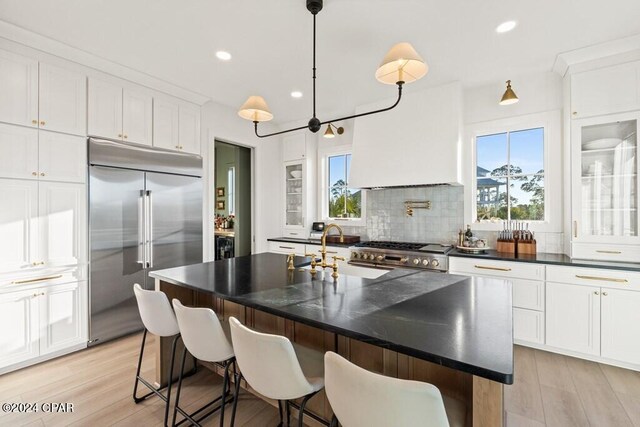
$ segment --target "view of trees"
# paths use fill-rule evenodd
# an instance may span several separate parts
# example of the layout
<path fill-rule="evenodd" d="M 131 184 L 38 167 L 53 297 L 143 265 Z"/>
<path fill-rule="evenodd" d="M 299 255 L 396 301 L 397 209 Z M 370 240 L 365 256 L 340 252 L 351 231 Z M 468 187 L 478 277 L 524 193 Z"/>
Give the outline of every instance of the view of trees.
<path fill-rule="evenodd" d="M 330 190 L 329 205 L 329 216 L 332 218 L 359 218 L 361 215 L 361 191 L 357 190 L 355 191 L 346 187 L 345 180 L 339 179 Z"/>
<path fill-rule="evenodd" d="M 504 165 L 490 172 L 491 177 L 506 179 L 509 188 L 504 190 L 499 186 L 495 187 L 495 202 L 491 204 L 478 205 L 477 217 L 479 220 L 500 219 L 509 219 L 508 212 L 510 209 L 510 219 L 515 220 L 544 220 L 544 170 L 539 170 L 535 175 L 522 175 L 522 169 L 514 165 Z M 514 194 L 525 192 L 526 199 L 521 201 Z M 520 191 L 515 191 L 517 185 Z M 503 184 L 500 186 L 506 186 L 507 184 Z"/>

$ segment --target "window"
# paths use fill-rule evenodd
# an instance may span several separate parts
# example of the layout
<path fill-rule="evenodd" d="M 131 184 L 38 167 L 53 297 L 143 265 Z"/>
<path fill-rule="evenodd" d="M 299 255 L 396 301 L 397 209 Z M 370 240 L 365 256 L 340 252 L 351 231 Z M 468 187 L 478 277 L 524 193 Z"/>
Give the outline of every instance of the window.
<path fill-rule="evenodd" d="M 345 219 L 360 219 L 362 215 L 362 191 L 358 189 L 351 189 L 348 185 L 348 179 L 351 162 L 351 154 L 341 154 L 339 155 L 332 155 L 327 157 L 327 164 L 328 192 L 327 205 L 328 219 L 334 219 L 338 218 Z"/>
<path fill-rule="evenodd" d="M 476 211 L 476 220 L 481 221 L 512 220 L 529 221 L 545 221 L 545 131 L 543 127 L 531 128 L 476 136 L 475 143 L 476 163 L 475 167 Z"/>

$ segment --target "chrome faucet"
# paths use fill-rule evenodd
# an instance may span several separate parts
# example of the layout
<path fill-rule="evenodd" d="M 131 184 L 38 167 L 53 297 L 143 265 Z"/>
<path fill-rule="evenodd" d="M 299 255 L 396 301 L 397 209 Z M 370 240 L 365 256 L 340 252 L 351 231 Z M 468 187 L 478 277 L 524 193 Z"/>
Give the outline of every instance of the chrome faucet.
<path fill-rule="evenodd" d="M 340 237 L 340 242 L 343 243 L 344 241 L 344 236 L 342 228 L 338 225 L 334 223 L 327 225 L 322 235 L 321 242 L 321 252 L 320 250 L 321 256 L 321 268 L 332 267 L 332 264 L 327 264 L 326 259 L 326 237 L 328 232 L 331 228 L 335 228 L 339 231 Z"/>

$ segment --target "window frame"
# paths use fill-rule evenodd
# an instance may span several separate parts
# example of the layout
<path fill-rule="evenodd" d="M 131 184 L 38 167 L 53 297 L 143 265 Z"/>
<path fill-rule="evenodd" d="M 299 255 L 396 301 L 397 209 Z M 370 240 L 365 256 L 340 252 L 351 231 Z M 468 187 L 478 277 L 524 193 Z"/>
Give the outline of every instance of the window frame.
<path fill-rule="evenodd" d="M 318 213 L 323 222 L 334 222 L 345 226 L 366 227 L 366 203 L 367 191 L 361 188 L 361 218 L 329 218 L 329 185 L 328 181 L 329 175 L 329 157 L 353 154 L 352 153 L 351 145 L 339 147 L 326 147 L 319 153 L 318 160 Z M 346 188 L 355 188 L 351 187 Z"/>
<path fill-rule="evenodd" d="M 547 112 L 520 116 L 472 124 L 467 126 L 466 134 L 467 148 L 465 152 L 465 174 L 463 178 L 465 186 L 465 223 L 472 224 L 474 229 L 486 231 L 498 231 L 502 229 L 504 220 L 493 221 L 477 221 L 477 155 L 476 138 L 482 136 L 539 128 L 543 128 L 544 140 L 544 186 L 545 194 L 544 221 L 526 221 L 532 231 L 549 232 L 562 232 L 562 218 L 563 207 L 562 201 L 563 183 L 561 171 L 562 159 L 561 112 L 556 110 Z"/>

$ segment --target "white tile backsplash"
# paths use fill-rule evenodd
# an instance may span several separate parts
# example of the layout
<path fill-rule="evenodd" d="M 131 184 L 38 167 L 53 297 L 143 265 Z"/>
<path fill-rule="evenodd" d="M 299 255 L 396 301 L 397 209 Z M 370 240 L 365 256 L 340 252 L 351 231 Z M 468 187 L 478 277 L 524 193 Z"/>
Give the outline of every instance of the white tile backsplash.
<path fill-rule="evenodd" d="M 360 235 L 363 240 L 391 240 L 396 241 L 419 242 L 456 243 L 459 229 L 465 229 L 464 216 L 464 187 L 458 186 L 433 186 L 429 187 L 394 188 L 388 189 L 370 190 L 367 195 L 367 212 L 366 227 L 343 227 L 345 234 Z M 545 233 L 537 232 L 535 235 L 537 243 L 537 251 L 549 253 L 563 253 L 563 233 Z M 413 216 L 406 216 L 404 203 L 406 200 L 431 201 L 431 210 L 415 209 Z M 489 246 L 495 248 L 497 239 L 497 232 L 473 230 L 477 237 L 487 239 Z"/>

